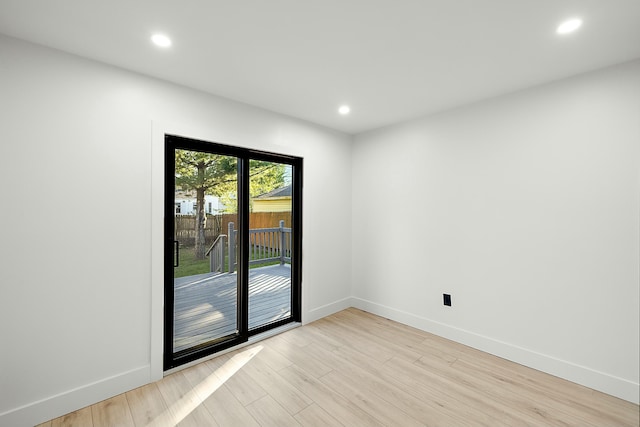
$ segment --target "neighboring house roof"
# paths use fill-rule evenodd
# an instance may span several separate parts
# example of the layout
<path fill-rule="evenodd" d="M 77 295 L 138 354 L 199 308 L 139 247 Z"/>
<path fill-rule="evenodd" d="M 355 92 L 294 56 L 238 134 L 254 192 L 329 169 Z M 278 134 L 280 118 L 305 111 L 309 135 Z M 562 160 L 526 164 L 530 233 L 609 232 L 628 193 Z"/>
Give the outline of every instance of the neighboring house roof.
<path fill-rule="evenodd" d="M 289 186 L 282 187 L 260 195 L 255 197 L 254 199 L 268 199 L 273 198 L 292 197 L 292 185 L 287 185 Z"/>

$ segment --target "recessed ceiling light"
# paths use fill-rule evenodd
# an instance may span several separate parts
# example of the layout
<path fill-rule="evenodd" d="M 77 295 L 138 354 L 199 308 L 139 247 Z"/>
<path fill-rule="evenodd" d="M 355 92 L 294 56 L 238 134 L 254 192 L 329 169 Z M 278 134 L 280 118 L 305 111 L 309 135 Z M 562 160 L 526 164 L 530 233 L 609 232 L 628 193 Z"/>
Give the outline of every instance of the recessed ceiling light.
<path fill-rule="evenodd" d="M 344 115 L 349 114 L 350 110 L 350 107 L 346 105 L 342 105 L 344 106 L 339 107 L 338 112 L 342 115 Z"/>
<path fill-rule="evenodd" d="M 170 39 L 166 36 L 162 34 L 155 34 L 151 37 L 151 41 L 156 45 L 160 47 L 170 47 L 172 44 L 171 39 Z"/>
<path fill-rule="evenodd" d="M 573 32 L 579 28 L 580 28 L 582 24 L 582 20 L 577 18 L 573 18 L 575 19 L 570 19 L 566 21 L 565 21 L 558 26 L 556 32 L 559 34 L 567 34 Z"/>

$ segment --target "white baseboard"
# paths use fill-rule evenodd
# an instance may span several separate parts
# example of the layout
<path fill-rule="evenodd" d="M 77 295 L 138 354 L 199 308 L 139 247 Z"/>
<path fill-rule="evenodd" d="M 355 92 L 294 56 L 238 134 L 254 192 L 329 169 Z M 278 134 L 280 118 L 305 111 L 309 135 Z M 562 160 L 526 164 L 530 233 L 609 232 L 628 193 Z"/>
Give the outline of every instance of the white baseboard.
<path fill-rule="evenodd" d="M 359 298 L 351 298 L 353 307 L 420 329 L 451 340 L 535 369 L 637 404 L 640 400 L 640 384 L 546 355 L 542 354 L 465 330 L 457 328 L 400 310 Z"/>
<path fill-rule="evenodd" d="M 150 382 L 150 366 L 144 366 L 132 370 L 49 397 L 11 410 L 0 414 L 0 427 L 11 427 L 32 426 L 50 420 L 117 395 L 144 385 Z"/>
<path fill-rule="evenodd" d="M 348 308 L 353 306 L 353 299 L 350 297 L 348 297 L 343 299 L 312 309 L 303 314 L 302 324 L 306 324 Z"/>

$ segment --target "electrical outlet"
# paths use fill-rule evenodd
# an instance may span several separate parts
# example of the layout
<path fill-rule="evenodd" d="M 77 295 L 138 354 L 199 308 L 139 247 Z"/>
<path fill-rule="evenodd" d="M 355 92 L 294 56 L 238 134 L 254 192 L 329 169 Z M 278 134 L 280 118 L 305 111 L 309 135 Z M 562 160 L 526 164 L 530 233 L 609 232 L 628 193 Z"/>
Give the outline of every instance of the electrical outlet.
<path fill-rule="evenodd" d="M 450 306 L 452 305 L 451 300 L 451 295 L 449 294 L 443 294 L 443 299 L 445 307 L 446 306 Z"/>

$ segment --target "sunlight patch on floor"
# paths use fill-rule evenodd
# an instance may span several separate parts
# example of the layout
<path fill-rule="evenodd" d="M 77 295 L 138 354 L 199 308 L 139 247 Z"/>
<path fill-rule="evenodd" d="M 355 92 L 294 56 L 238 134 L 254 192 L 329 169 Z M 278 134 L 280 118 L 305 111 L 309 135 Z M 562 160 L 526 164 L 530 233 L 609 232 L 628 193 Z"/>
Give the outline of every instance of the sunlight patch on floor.
<path fill-rule="evenodd" d="M 148 424 L 148 426 L 159 427 L 174 426 L 178 424 L 182 421 L 201 404 L 208 398 L 222 385 L 252 359 L 256 355 L 264 348 L 261 344 L 250 348 L 234 356 L 223 365 L 184 395 L 161 414 Z"/>

